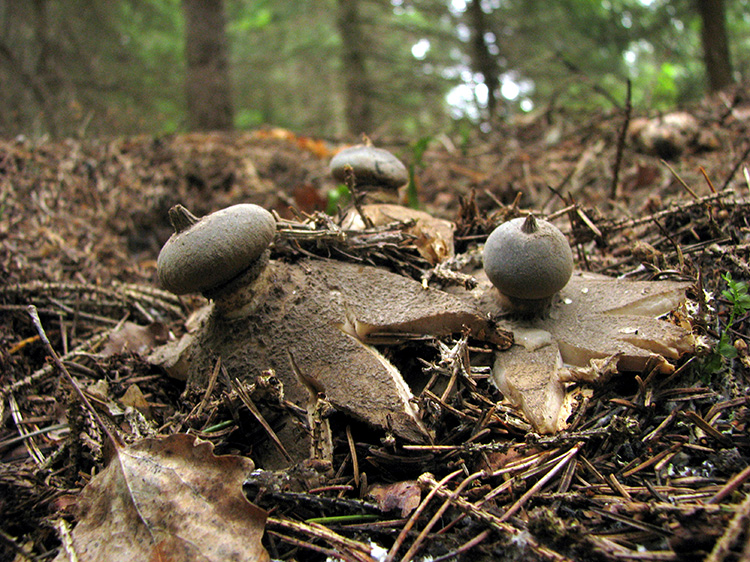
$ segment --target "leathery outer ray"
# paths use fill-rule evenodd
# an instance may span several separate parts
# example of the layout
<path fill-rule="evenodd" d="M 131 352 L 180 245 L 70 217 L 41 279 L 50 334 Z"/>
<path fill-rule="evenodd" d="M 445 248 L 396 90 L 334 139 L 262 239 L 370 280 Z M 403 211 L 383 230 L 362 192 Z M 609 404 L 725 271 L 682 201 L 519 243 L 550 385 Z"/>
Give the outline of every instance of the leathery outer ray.
<path fill-rule="evenodd" d="M 654 367 L 666 374 L 674 369 L 673 362 L 693 350 L 693 338 L 688 330 L 659 318 L 679 307 L 685 300 L 685 291 L 689 284 L 675 281 L 629 281 L 576 271 L 567 286 L 560 291 L 547 315 L 532 320 L 514 321 L 507 316 L 502 297 L 481 272 L 477 274 L 480 284 L 473 292 L 483 310 L 498 318 L 501 325 L 514 333 L 515 344 L 509 351 L 497 351 L 493 371 L 493 378 L 500 389 L 513 404 L 521 408 L 536 430 L 543 433 L 553 433 L 565 424 L 560 418 L 565 396 L 565 382 L 577 379 L 594 380 L 606 370 L 620 372 L 641 372 Z"/>
<path fill-rule="evenodd" d="M 489 324 L 474 301 L 431 288 L 424 288 L 419 282 L 376 267 L 333 261 L 304 260 L 294 263 L 272 262 L 255 282 L 217 300 L 188 345 L 183 342 L 180 365 L 188 365 L 187 382 L 203 389 L 218 356 L 230 376 L 250 381 L 267 369 L 273 369 L 283 386 L 286 400 L 304 409 L 311 405 L 310 395 L 323 396 L 335 409 L 380 428 L 387 429 L 411 442 L 430 442 L 431 435 L 421 422 L 416 400 L 397 368 L 372 346 L 372 342 L 395 341 L 416 335 L 443 336 L 468 330 L 476 338 L 494 342 L 499 348 L 507 348 L 512 340 L 510 334 Z M 293 419 L 290 413 L 276 432 L 293 461 L 308 459 L 313 444 L 303 418 Z M 269 446 L 254 460 L 266 468 L 287 465 L 290 459 Z"/>

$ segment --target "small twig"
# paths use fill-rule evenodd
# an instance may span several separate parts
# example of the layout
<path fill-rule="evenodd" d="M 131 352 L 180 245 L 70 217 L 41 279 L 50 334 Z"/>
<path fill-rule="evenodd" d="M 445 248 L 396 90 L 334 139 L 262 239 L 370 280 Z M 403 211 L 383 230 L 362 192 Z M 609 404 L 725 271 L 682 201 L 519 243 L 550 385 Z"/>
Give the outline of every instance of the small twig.
<path fill-rule="evenodd" d="M 212 372 L 205 390 L 203 398 L 197 407 L 194 414 L 189 415 L 187 419 L 191 417 L 200 418 L 203 411 L 207 406 L 213 393 L 218 376 L 221 369 L 221 358 L 219 357 Z"/>
<path fill-rule="evenodd" d="M 351 430 L 351 426 L 347 423 L 346 428 L 347 441 L 349 448 L 352 461 L 352 466 L 354 477 L 354 482 L 356 487 L 359 488 L 360 484 L 360 480 L 359 463 L 355 445 Z"/>
<path fill-rule="evenodd" d="M 343 560 L 346 562 L 361 562 L 360 557 L 352 555 L 350 553 L 323 547 L 302 540 L 276 531 L 269 530 L 268 534 L 279 538 L 284 542 L 296 547 L 313 551 L 326 556 L 328 560 Z"/>
<path fill-rule="evenodd" d="M 270 531 L 278 528 L 289 530 L 326 541 L 336 549 L 344 549 L 353 558 L 360 562 L 374 562 L 373 558 L 369 554 L 371 550 L 369 546 L 349 538 L 342 536 L 322 525 L 315 523 L 305 523 L 291 520 L 269 517 L 265 522 Z M 344 553 L 339 550 L 336 550 L 340 555 Z"/>
<path fill-rule="evenodd" d="M 632 87 L 631 80 L 627 79 L 626 101 L 625 108 L 625 118 L 620 133 L 617 144 L 615 160 L 613 168 L 613 177 L 610 192 L 610 199 L 617 199 L 617 191 L 619 180 L 619 176 L 623 152 L 632 111 L 631 94 Z"/>
<path fill-rule="evenodd" d="M 31 438 L 24 428 L 24 421 L 23 416 L 18 406 L 15 396 L 12 393 L 8 398 L 11 416 L 13 419 L 20 435 L 24 438 L 24 444 L 28 453 L 37 464 L 38 465 L 43 465 L 45 458 L 37 446 L 33 438 Z"/>
<path fill-rule="evenodd" d="M 501 521 L 506 521 L 517 511 L 539 490 L 567 464 L 579 451 L 583 444 L 578 443 L 560 459 L 552 469 L 514 503 L 500 518 Z"/>
<path fill-rule="evenodd" d="M 731 448 L 734 447 L 733 441 L 728 437 L 720 432 L 706 421 L 696 412 L 692 411 L 684 412 L 684 417 L 689 419 L 705 432 L 725 447 Z"/>
<path fill-rule="evenodd" d="M 22 433 L 20 436 L 0 441 L 0 451 L 6 448 L 33 437 L 62 429 L 68 428 L 68 423 L 60 423 L 50 426 L 26 433 Z"/>
<path fill-rule="evenodd" d="M 396 554 L 406 538 L 406 537 L 415 524 L 421 514 L 434 496 L 438 494 L 441 487 L 463 471 L 459 469 L 447 475 L 439 482 L 435 482 L 431 475 L 428 475 L 435 484 L 430 491 L 410 517 L 399 534 L 395 542 L 389 551 L 384 562 L 393 562 Z"/>
<path fill-rule="evenodd" d="M 442 517 L 445 512 L 454 502 L 468 485 L 472 482 L 483 476 L 485 472 L 481 471 L 469 476 L 462 481 L 457 488 L 444 498 L 443 504 L 436 512 L 425 527 L 419 534 L 406 553 L 402 558 L 401 562 L 410 562 L 419 549 L 429 533 Z"/>
<path fill-rule="evenodd" d="M 497 530 L 513 537 L 517 537 L 521 535 L 522 531 L 489 512 L 478 507 L 465 499 L 461 497 L 455 497 L 452 501 L 453 506 L 467 514 L 473 516 Z M 524 540 L 528 547 L 541 557 L 554 562 L 570 562 L 570 559 L 544 546 L 538 544 L 532 535 L 524 536 Z M 443 489 L 441 484 L 435 480 L 431 474 L 425 473 L 418 478 L 421 486 L 431 488 L 431 493 L 434 492 L 441 498 L 446 498 L 453 495 L 450 491 Z"/>
<path fill-rule="evenodd" d="M 657 454 L 649 457 L 644 461 L 636 466 L 622 472 L 621 475 L 624 479 L 640 471 L 657 464 L 669 456 L 674 454 L 683 447 L 683 443 L 676 443 L 669 448 L 664 450 Z"/>
<path fill-rule="evenodd" d="M 460 547 L 437 558 L 432 559 L 432 562 L 441 562 L 449 560 L 458 560 L 461 554 L 462 554 L 473 548 L 485 540 L 491 532 L 487 529 L 465 543 Z"/>
<path fill-rule="evenodd" d="M 28 305 L 27 310 L 37 331 L 53 361 L 64 377 L 71 385 L 74 391 L 84 406 L 90 413 L 96 424 L 105 436 L 115 448 L 124 447 L 124 442 L 119 435 L 113 434 L 105 424 L 95 409 L 71 375 L 52 346 L 44 330 L 35 305 Z"/>
<path fill-rule="evenodd" d="M 44 366 L 33 373 L 22 379 L 14 382 L 7 387 L 0 390 L 0 402 L 8 394 L 33 385 L 41 381 L 54 372 L 54 367 L 50 364 L 45 364 Z M 80 355 L 88 350 L 95 348 L 104 340 L 109 337 L 109 332 L 97 333 L 60 358 L 63 362 Z"/>
<path fill-rule="evenodd" d="M 724 498 L 733 493 L 746 481 L 750 478 L 750 465 L 732 478 L 711 498 L 706 502 L 709 504 L 719 504 Z"/>
<path fill-rule="evenodd" d="M 704 167 L 700 165 L 699 169 L 701 173 L 706 181 L 712 194 L 716 194 L 717 192 Z"/>
<path fill-rule="evenodd" d="M 357 190 L 355 177 L 353 169 L 350 165 L 344 167 L 345 183 L 351 194 L 352 198 L 352 202 L 356 210 L 362 219 L 366 228 L 374 228 L 374 223 L 365 213 L 361 205 L 361 200 L 364 196 Z"/>
<path fill-rule="evenodd" d="M 738 158 L 735 164 L 730 171 L 725 180 L 720 191 L 724 191 L 728 188 L 729 184 L 739 168 L 746 160 L 749 155 L 750 157 L 750 144 L 748 146 L 741 156 Z"/>
<path fill-rule="evenodd" d="M 287 461 L 293 462 L 292 458 L 285 448 L 283 444 L 272 428 L 265 419 L 252 400 L 250 395 L 245 387 L 235 379 L 231 379 L 231 385 L 245 406 L 247 407 L 269 436 L 276 447 L 280 451 Z"/>
<path fill-rule="evenodd" d="M 693 197 L 696 201 L 700 199 L 693 189 L 684 181 L 676 171 L 669 163 L 662 159 L 661 162 L 663 165 L 667 167 L 672 174 L 689 194 Z"/>
<path fill-rule="evenodd" d="M 713 549 L 704 562 L 722 562 L 726 558 L 735 542 L 743 532 L 747 533 L 747 529 L 750 528 L 747 521 L 750 520 L 750 494 L 746 494 L 745 498 L 721 537 L 715 544 Z"/>

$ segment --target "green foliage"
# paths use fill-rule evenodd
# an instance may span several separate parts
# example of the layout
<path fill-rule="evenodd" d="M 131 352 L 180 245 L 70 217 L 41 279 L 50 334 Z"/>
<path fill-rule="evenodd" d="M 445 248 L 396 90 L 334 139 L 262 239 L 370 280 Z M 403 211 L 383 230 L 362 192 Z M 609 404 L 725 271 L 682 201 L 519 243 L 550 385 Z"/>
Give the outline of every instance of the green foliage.
<path fill-rule="evenodd" d="M 181 0 L 126 0 L 92 3 L 87 0 L 45 0 L 41 2 L 0 2 L 0 105 L 0 134 L 49 133 L 57 135 L 180 131 L 185 122 L 184 81 L 185 77 L 184 22 Z M 705 87 L 699 19 L 694 0 L 557 0 L 545 2 L 479 0 L 489 25 L 485 40 L 502 79 L 523 86 L 516 98 L 506 100 L 498 90 L 501 115 L 510 116 L 533 105 L 588 111 L 622 102 L 628 77 L 633 85 L 633 102 L 639 110 L 666 109 L 703 95 Z M 375 131 L 347 131 L 344 118 L 346 98 L 341 39 L 337 21 L 340 0 L 301 2 L 297 0 L 225 0 L 236 126 L 242 130 L 266 123 L 317 136 L 338 137 Z M 473 87 L 482 80 L 473 67 L 472 22 L 465 5 L 454 0 L 360 0 L 362 40 L 375 130 L 380 134 L 420 138 L 428 131 L 454 131 L 468 134 L 465 127 L 486 120 L 481 102 L 463 113 L 463 123 L 454 121 L 445 97 L 455 86 Z M 750 76 L 750 0 L 726 0 L 727 25 L 735 70 L 742 76 Z M 430 48 L 411 51 L 420 42 Z"/>
<path fill-rule="evenodd" d="M 238 13 L 233 20 L 229 22 L 228 29 L 229 33 L 234 34 L 238 34 L 247 33 L 267 27 L 272 22 L 273 16 L 273 12 L 266 2 L 256 2 L 251 5 L 247 5 L 245 10 Z"/>
<path fill-rule="evenodd" d="M 184 109 L 182 99 L 184 72 L 182 45 L 183 26 L 179 0 L 121 0 L 117 2 L 91 2 L 84 0 L 46 0 L 42 2 L 0 2 L 0 47 L 6 55 L 0 59 L 0 135 L 51 133 L 60 136 L 94 134 L 123 134 L 147 131 L 162 132 L 181 122 Z"/>
<path fill-rule="evenodd" d="M 329 190 L 327 194 L 326 211 L 327 214 L 332 216 L 337 214 L 339 210 L 345 206 L 351 199 L 351 193 L 345 184 L 340 184 L 334 189 Z"/>
<path fill-rule="evenodd" d="M 251 108 L 242 108 L 235 112 L 234 123 L 235 127 L 242 130 L 247 130 L 255 128 L 263 124 L 264 123 L 263 114 L 260 110 Z"/>
<path fill-rule="evenodd" d="M 432 136 L 424 136 L 411 145 L 412 160 L 408 168 L 409 182 L 407 186 L 406 193 L 407 204 L 410 208 L 419 209 L 419 204 L 418 191 L 416 183 L 416 169 L 424 166 L 423 158 L 424 154 L 432 139 Z"/>
<path fill-rule="evenodd" d="M 733 359 L 737 357 L 737 351 L 731 341 L 730 330 L 738 316 L 741 316 L 750 310 L 750 297 L 747 283 L 734 280 L 729 272 L 722 276 L 727 285 L 727 289 L 722 291 L 722 296 L 728 301 L 731 306 L 730 315 L 726 326 L 721 332 L 719 340 L 715 349 L 703 364 L 704 370 L 709 374 L 714 373 L 721 369 L 727 360 Z"/>

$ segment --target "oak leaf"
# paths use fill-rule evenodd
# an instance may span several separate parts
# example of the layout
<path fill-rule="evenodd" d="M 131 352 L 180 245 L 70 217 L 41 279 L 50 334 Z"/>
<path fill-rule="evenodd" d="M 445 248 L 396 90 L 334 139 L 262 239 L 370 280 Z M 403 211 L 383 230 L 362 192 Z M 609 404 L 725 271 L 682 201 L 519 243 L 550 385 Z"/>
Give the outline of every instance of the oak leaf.
<path fill-rule="evenodd" d="M 72 547 L 79 562 L 125 560 L 162 561 L 269 561 L 269 556 L 260 543 L 267 513 L 249 502 L 242 494 L 242 483 L 253 468 L 252 460 L 236 456 L 217 456 L 213 454 L 213 445 L 186 434 L 178 434 L 161 439 L 145 439 L 115 452 L 107 467 L 92 479 L 82 492 L 78 503 L 79 521 L 73 532 Z M 62 550 L 55 560 L 61 562 L 74 558 Z"/>

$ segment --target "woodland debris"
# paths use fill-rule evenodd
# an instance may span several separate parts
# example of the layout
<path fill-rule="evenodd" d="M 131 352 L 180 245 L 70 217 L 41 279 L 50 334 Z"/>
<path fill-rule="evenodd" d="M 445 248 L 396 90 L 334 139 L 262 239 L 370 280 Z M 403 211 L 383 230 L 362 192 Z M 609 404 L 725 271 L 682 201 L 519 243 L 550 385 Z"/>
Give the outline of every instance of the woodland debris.
<path fill-rule="evenodd" d="M 254 133 L 181 135 L 56 141 L 0 140 L 2 219 L 0 228 L 0 394 L 6 413 L 0 433 L 1 556 L 43 558 L 60 546 L 54 530 L 85 480 L 101 470 L 99 437 L 88 415 L 70 396 L 28 321 L 26 306 L 34 303 L 61 358 L 78 381 L 111 380 L 117 396 L 136 383 L 154 414 L 151 431 L 169 432 L 182 425 L 216 444 L 217 450 L 253 457 L 260 428 L 232 393 L 222 370 L 200 416 L 191 416 L 197 398 L 130 352 L 104 359 L 98 353 L 110 330 L 124 319 L 143 325 L 159 320 L 179 334 L 187 314 L 205 303 L 202 298 L 176 298 L 155 289 L 155 258 L 168 233 L 167 209 L 181 202 L 200 214 L 238 203 L 256 203 L 290 218 L 292 202 L 302 215 L 326 207 L 319 195 L 311 204 L 291 196 L 300 188 L 324 195 L 332 185 L 326 165 L 335 147 L 275 130 Z M 285 503 L 270 494 L 255 502 L 276 512 L 267 529 L 279 559 L 300 558 L 300 547 L 344 559 L 368 559 L 375 546 L 359 540 L 364 534 L 388 548 L 404 524 L 401 518 L 313 524 L 299 523 L 300 505 L 313 506 L 304 517 L 360 515 L 359 488 L 352 487 L 351 449 L 357 451 L 359 476 L 370 483 L 412 480 L 429 471 L 438 480 L 458 467 L 469 475 L 491 463 L 492 468 L 465 487 L 443 486 L 441 491 L 455 498 L 436 527 L 421 536 L 422 554 L 468 556 L 477 561 L 510 562 L 520 546 L 534 541 L 570 560 L 704 559 L 725 536 L 716 553 L 725 560 L 739 559 L 748 548 L 747 532 L 734 538 L 735 522 L 745 521 L 750 417 L 747 356 L 724 362 L 720 372 L 706 374 L 700 355 L 668 361 L 678 367 L 671 375 L 622 373 L 579 397 L 567 430 L 538 437 L 489 381 L 493 347 L 470 339 L 464 368 L 450 393 L 418 396 L 427 427 L 435 431 L 436 444 L 411 445 L 352 422 L 352 449 L 342 437 L 341 415 L 331 417 L 335 457 L 317 485 L 329 491 L 302 491 Z M 671 166 L 698 200 L 655 158 L 624 146 L 619 197 L 610 199 L 610 171 L 622 114 L 599 112 L 573 122 L 561 143 L 550 145 L 543 141 L 549 129 L 546 117 L 515 123 L 449 152 L 433 142 L 418 173 L 420 202 L 431 214 L 455 221 L 460 200 L 477 189 L 472 212 L 458 220 L 457 251 L 475 250 L 498 219 L 519 216 L 519 205 L 540 211 L 537 216 L 571 217 L 568 234 L 581 269 L 644 280 L 677 273 L 700 282 L 690 294 L 701 311 L 693 331 L 710 345 L 725 328 L 738 346 L 747 341 L 747 318 L 741 317 L 728 327 L 728 303 L 720 298 L 725 271 L 742 280 L 748 275 L 747 122 L 714 97 L 695 109 L 704 127 L 710 122 L 723 150 L 686 150 Z M 331 217 L 313 219 L 325 229 L 304 225 L 281 231 L 272 249 L 275 258 L 294 262 L 311 255 L 376 265 L 419 280 L 429 265 L 399 228 L 344 233 Z M 508 521 L 508 533 L 494 531 L 488 516 L 502 514 L 543 477 L 571 442 L 584 442 L 576 458 L 525 500 L 523 511 Z M 400 552 L 405 552 L 440 505 L 429 504 L 415 520 Z M 413 339 L 384 350 L 395 357 L 414 350 L 429 359 L 430 346 Z M 32 442 L 48 461 L 38 468 L 24 444 Z M 631 251 L 637 240 L 651 245 L 657 260 Z M 254 392 L 252 398 L 275 428 L 268 403 Z M 128 441 L 138 436 L 134 425 L 115 419 Z M 72 424 L 69 434 L 53 431 L 64 414 Z M 698 419 L 725 437 L 718 441 Z M 407 376 L 421 368 L 401 368 Z"/>
<path fill-rule="evenodd" d="M 362 206 L 362 210 L 371 221 L 375 227 L 382 226 L 395 222 L 404 223 L 403 232 L 413 238 L 413 242 L 422 257 L 432 265 L 436 265 L 454 256 L 454 247 L 453 240 L 455 225 L 448 221 L 434 217 L 426 212 L 392 204 L 370 204 Z M 345 230 L 364 230 L 365 226 L 359 214 L 352 209 L 344 217 L 340 227 Z"/>

